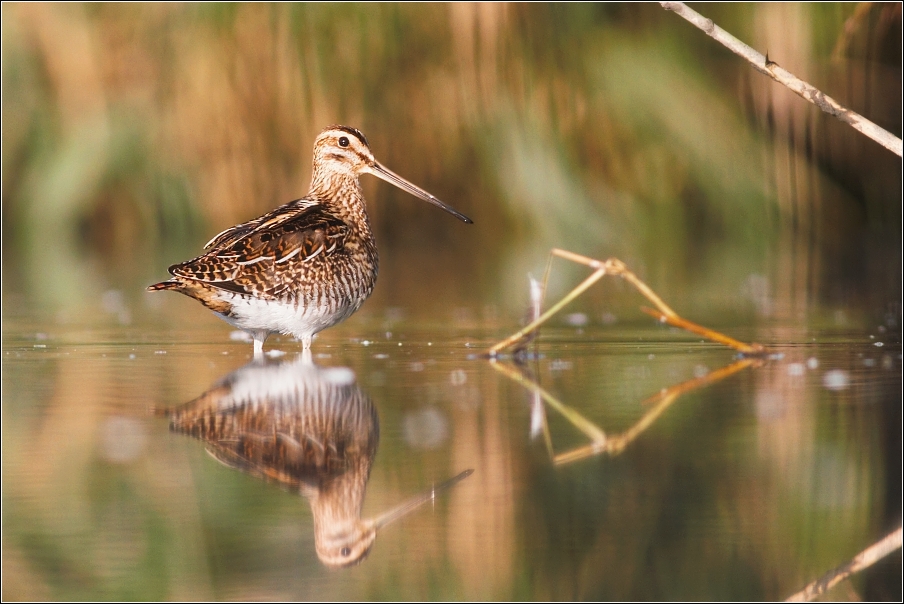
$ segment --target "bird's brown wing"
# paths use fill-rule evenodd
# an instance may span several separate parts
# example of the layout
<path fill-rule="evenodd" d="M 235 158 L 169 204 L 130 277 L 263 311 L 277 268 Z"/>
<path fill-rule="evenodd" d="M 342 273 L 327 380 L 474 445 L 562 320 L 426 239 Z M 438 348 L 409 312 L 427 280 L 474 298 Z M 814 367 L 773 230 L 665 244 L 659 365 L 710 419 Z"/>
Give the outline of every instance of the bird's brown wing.
<path fill-rule="evenodd" d="M 293 210 L 299 208 L 299 203 L 305 201 L 300 199 L 288 203 L 273 210 L 259 217 L 238 225 L 233 226 L 226 229 L 215 236 L 208 242 L 204 245 L 204 249 L 218 249 L 226 247 L 235 243 L 240 239 L 265 224 L 277 225 L 279 221 L 289 219 L 295 216 Z"/>
<path fill-rule="evenodd" d="M 264 299 L 276 299 L 284 297 L 289 286 L 297 281 L 302 265 L 321 255 L 334 254 L 343 250 L 350 228 L 345 222 L 319 205 L 297 206 L 290 204 L 270 213 L 221 233 L 209 245 L 210 251 L 195 259 L 171 266 L 169 270 L 174 276 L 203 282 L 215 287 Z"/>

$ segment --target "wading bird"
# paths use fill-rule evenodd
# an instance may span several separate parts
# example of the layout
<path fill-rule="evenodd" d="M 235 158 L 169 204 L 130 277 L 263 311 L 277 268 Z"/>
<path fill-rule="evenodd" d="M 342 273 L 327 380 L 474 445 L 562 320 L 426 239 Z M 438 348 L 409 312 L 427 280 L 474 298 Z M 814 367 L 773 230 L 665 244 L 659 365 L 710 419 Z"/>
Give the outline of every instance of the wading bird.
<path fill-rule="evenodd" d="M 249 333 L 253 339 L 255 355 L 260 355 L 266 337 L 275 332 L 295 336 L 308 349 L 315 334 L 344 320 L 356 311 L 373 291 L 378 271 L 378 254 L 359 181 L 360 174 L 372 174 L 446 211 L 466 223 L 473 223 L 470 219 L 422 189 L 405 180 L 376 161 L 363 134 L 348 126 L 330 126 L 320 133 L 314 144 L 312 181 L 309 193 L 262 216 L 223 231 L 206 244 L 207 251 L 198 258 L 170 266 L 171 279 L 149 286 L 148 291 L 173 290 L 196 299 L 232 325 Z"/>

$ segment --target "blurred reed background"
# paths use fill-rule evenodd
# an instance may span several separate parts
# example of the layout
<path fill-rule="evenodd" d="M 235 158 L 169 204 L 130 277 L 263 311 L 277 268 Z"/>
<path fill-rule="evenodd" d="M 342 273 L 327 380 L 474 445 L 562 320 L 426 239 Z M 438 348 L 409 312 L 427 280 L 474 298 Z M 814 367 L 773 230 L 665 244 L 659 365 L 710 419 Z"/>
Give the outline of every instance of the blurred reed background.
<path fill-rule="evenodd" d="M 373 306 L 396 305 L 430 310 L 466 305 L 501 305 L 509 320 L 525 302 L 527 271 L 540 272 L 548 249 L 555 245 L 596 257 L 619 256 L 680 309 L 687 304 L 782 320 L 808 318 L 825 307 L 840 317 L 900 317 L 901 255 L 900 160 L 759 74 L 659 5 L 513 5 L 3 4 L 3 291 L 6 300 L 58 312 L 97 306 L 97 294 L 113 287 L 134 298 L 170 264 L 196 254 L 210 235 L 307 192 L 313 139 L 326 124 L 343 123 L 363 129 L 380 161 L 476 219 L 471 229 L 370 178 L 364 184 L 384 263 Z M 901 6 L 897 5 L 763 5 L 707 6 L 707 15 L 787 68 L 896 134 L 901 134 Z"/>
<path fill-rule="evenodd" d="M 4 599 L 209 599 L 587 598 L 732 599 L 785 596 L 864 546 L 900 514 L 901 201 L 901 160 L 776 84 L 659 5 L 343 4 L 2 4 L 2 251 L 3 337 L 16 356 L 4 359 Z M 167 437 L 164 423 L 140 415 L 150 408 L 191 400 L 241 362 L 225 326 L 190 299 L 143 293 L 171 263 L 193 257 L 215 232 L 307 193 L 313 137 L 332 122 L 360 127 L 381 162 L 475 219 L 472 228 L 372 178 L 363 181 L 381 255 L 381 276 L 373 298 L 346 324 L 324 333 L 335 363 L 352 366 L 379 408 L 385 435 L 367 503 L 381 509 L 430 481 L 472 466 L 479 470 L 457 493 L 447 542 L 411 531 L 386 532 L 382 552 L 354 572 L 363 589 L 318 575 L 304 505 L 276 490 L 258 493 L 245 477 L 220 471 L 192 440 Z M 810 327 L 854 327 L 858 343 L 882 324 L 885 356 L 865 359 L 860 348 L 840 347 L 851 389 L 829 392 L 815 371 L 808 389 L 780 363 L 743 378 L 741 391 L 711 389 L 687 412 L 665 417 L 666 429 L 620 465 L 603 461 L 557 474 L 523 442 L 528 420 L 522 389 L 507 385 L 481 362 L 463 360 L 460 336 L 434 370 L 429 352 L 406 373 L 332 333 L 361 334 L 361 316 L 487 326 L 478 338 L 509 334 L 527 304 L 527 271 L 538 277 L 553 245 L 594 257 L 619 256 L 684 316 L 713 325 L 767 326 L 774 341 L 799 344 Z M 702 13 L 788 69 L 897 135 L 901 134 L 901 4 L 734 4 L 703 6 Z M 588 417 L 604 418 L 692 371 L 640 380 L 649 358 L 622 354 L 571 358 L 543 378 Z M 573 305 L 598 321 L 615 307 L 649 326 L 634 294 L 617 282 L 604 282 Z M 448 448 L 413 452 L 398 435 L 411 417 L 418 433 L 436 415 L 447 418 Z M 712 515 L 733 542 L 683 539 L 682 530 Z M 184 345 L 200 331 L 157 328 L 206 322 L 223 337 L 193 347 Z M 730 443 L 752 438 L 757 454 L 719 458 Z M 563 265 L 553 285 L 560 292 L 586 270 Z M 799 345 L 786 359 L 802 366 L 813 352 Z M 599 569 L 633 569 L 626 581 L 613 581 Z M 753 382 L 755 405 L 723 403 L 745 395 Z M 699 362 L 676 353 L 660 367 Z M 412 528 L 431 527 L 430 518 L 411 518 Z M 700 513 L 681 504 L 708 502 Z"/>

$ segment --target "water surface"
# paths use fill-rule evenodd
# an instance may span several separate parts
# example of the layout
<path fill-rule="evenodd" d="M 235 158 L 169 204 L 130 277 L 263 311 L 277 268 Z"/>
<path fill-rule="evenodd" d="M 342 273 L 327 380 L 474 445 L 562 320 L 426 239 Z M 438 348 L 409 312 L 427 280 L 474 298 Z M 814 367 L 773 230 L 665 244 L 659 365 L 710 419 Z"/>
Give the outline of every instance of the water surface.
<path fill-rule="evenodd" d="M 333 571 L 317 554 L 311 484 L 273 477 L 273 471 L 225 461 L 214 439 L 187 434 L 171 413 L 199 403 L 235 411 L 222 397 L 280 387 L 278 378 L 237 378 L 255 369 L 250 343 L 231 339 L 229 328 L 214 321 L 176 332 L 98 324 L 56 325 L 45 331 L 7 329 L 3 342 L 4 544 L 8 593 L 41 598 L 397 599 L 720 599 L 785 597 L 878 538 L 885 528 L 889 493 L 888 423 L 900 416 L 901 346 L 878 332 L 801 330 L 781 342 L 770 330 L 740 334 L 773 344 L 777 357 L 680 395 L 662 409 L 656 394 L 738 363 L 733 351 L 651 324 L 551 328 L 540 338 L 539 357 L 518 368 L 509 358 L 493 363 L 476 355 L 493 342 L 488 328 L 437 328 L 400 324 L 387 333 L 380 322 L 363 320 L 324 333 L 313 344 L 313 370 L 330 373 L 375 415 L 377 442 L 364 488 L 362 518 L 372 518 L 468 468 L 474 474 L 378 533 L 368 555 L 352 567 Z M 271 337 L 265 366 L 293 376 L 305 373 L 298 342 Z M 557 464 L 553 459 L 588 447 L 587 429 L 601 430 L 609 440 L 631 435 L 620 449 Z M 304 439 L 286 429 L 260 424 L 249 447 L 290 440 L 289 457 Z M 541 402 L 524 380 L 540 385 L 555 401 Z M 219 435 L 220 441 L 233 448 L 236 437 Z"/>

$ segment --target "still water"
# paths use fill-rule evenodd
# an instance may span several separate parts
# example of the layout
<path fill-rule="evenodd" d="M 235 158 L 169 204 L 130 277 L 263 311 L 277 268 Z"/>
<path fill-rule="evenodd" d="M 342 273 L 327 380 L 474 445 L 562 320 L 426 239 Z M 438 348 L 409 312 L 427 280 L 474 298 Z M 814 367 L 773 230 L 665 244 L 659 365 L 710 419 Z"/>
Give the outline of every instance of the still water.
<path fill-rule="evenodd" d="M 890 531 L 888 501 L 900 483 L 888 440 L 900 436 L 901 347 L 893 336 L 882 329 L 734 328 L 732 335 L 769 344 L 776 354 L 770 360 L 741 364 L 733 351 L 648 322 L 555 326 L 543 331 L 536 356 L 519 365 L 506 358 L 493 362 L 478 356 L 514 325 L 435 325 L 398 321 L 387 332 L 386 322 L 365 314 L 317 337 L 310 360 L 291 339 L 270 338 L 265 359 L 253 362 L 251 344 L 196 308 L 195 323 L 178 327 L 107 321 L 44 322 L 24 311 L 3 326 L 3 544 L 5 597 L 52 599 L 773 599 L 786 597 Z M 900 577 L 900 553 L 878 569 L 834 589 L 832 598 L 851 599 L 888 574 Z M 415 497 L 416 508 L 392 514 Z"/>
<path fill-rule="evenodd" d="M 155 4 L 3 3 L 0 255 L 2 310 L 2 599 L 82 600 L 737 599 L 784 599 L 899 526 L 901 521 L 901 159 L 772 82 L 657 3 Z M 372 177 L 361 179 L 381 260 L 375 293 L 353 317 L 318 337 L 308 363 L 296 342 L 270 337 L 264 362 L 251 364 L 252 346 L 191 299 L 143 291 L 166 276 L 166 266 L 195 257 L 210 236 L 306 194 L 315 135 L 331 123 L 364 131 L 377 158 L 475 220 L 468 226 Z M 843 104 L 901 135 L 901 4 L 752 3 L 706 6 L 705 16 Z M 639 296 L 621 279 L 598 283 L 543 329 L 536 352 L 522 365 L 479 355 L 515 329 L 527 303 L 527 273 L 539 277 L 551 247 L 602 259 L 617 256 L 685 318 L 774 349 L 762 363 L 657 324 L 637 310 Z M 827 598 L 901 600 L 901 552 L 830 591 Z M 557 260 L 550 278 L 550 301 L 586 278 L 588 268 Z"/>

